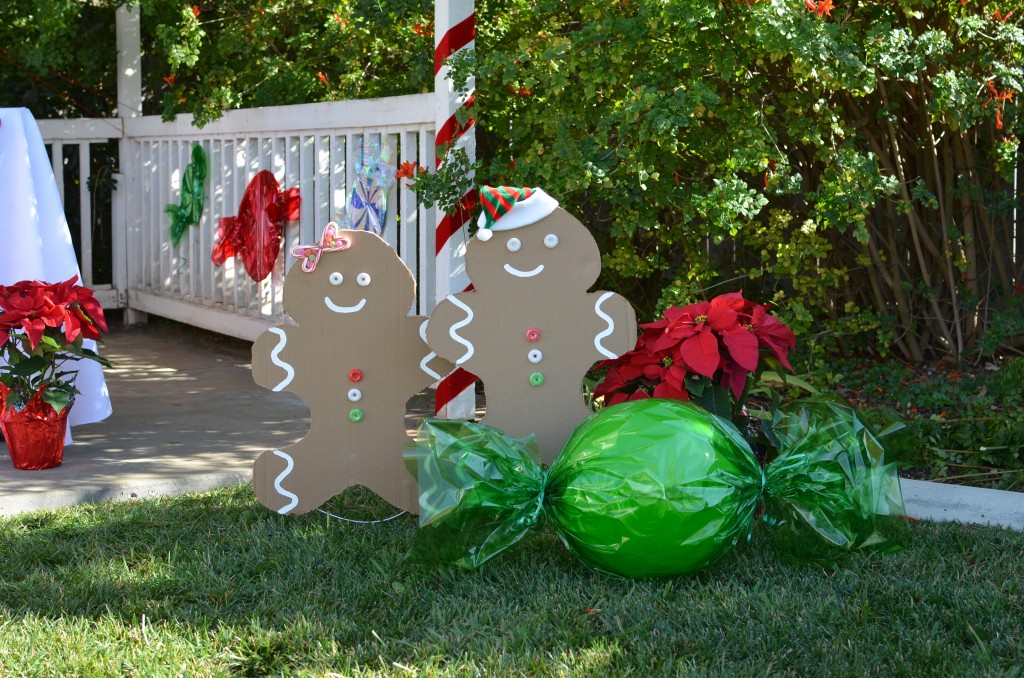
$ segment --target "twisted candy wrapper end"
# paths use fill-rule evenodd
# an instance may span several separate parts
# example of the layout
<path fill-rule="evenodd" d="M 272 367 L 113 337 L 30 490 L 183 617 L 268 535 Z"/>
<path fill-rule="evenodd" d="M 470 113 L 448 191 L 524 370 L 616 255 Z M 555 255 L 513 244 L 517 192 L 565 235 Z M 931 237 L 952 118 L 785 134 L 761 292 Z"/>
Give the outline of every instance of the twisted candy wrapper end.
<path fill-rule="evenodd" d="M 431 559 L 455 560 L 462 566 L 474 568 L 507 549 L 524 537 L 541 520 L 544 501 L 545 472 L 539 461 L 539 450 L 533 436 L 520 440 L 492 427 L 467 421 L 428 418 L 420 424 L 415 443 L 408 444 L 404 453 L 406 464 L 414 469 L 420 488 L 420 527 L 428 528 L 427 543 L 420 550 L 438 550 Z"/>
<path fill-rule="evenodd" d="M 860 420 L 854 408 L 833 394 L 795 401 L 783 406 L 775 413 L 772 428 L 779 442 L 780 455 L 766 469 L 765 521 L 769 538 L 790 558 L 807 562 L 832 560 L 854 550 L 864 548 L 886 551 L 899 549 L 908 532 L 904 505 L 895 463 L 887 463 L 879 436 Z"/>

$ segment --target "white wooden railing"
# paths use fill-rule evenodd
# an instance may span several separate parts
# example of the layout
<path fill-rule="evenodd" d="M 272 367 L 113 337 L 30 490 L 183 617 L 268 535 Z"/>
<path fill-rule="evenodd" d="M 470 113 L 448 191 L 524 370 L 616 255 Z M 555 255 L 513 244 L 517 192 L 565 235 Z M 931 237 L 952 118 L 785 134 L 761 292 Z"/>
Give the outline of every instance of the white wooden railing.
<path fill-rule="evenodd" d="M 316 243 L 325 227 L 348 203 L 355 178 L 353 167 L 368 142 L 389 148 L 393 164 L 409 161 L 425 166 L 433 155 L 434 95 L 424 94 L 383 99 L 336 102 L 233 111 L 201 130 L 193 126 L 191 116 L 183 115 L 167 124 L 155 116 L 104 120 L 39 121 L 56 166 L 62 157 L 62 145 L 77 143 L 81 157 L 88 159 L 91 144 L 120 138 L 120 159 L 112 205 L 113 241 L 113 284 L 102 290 L 104 305 L 126 307 L 131 314 L 151 313 L 248 340 L 283 318 L 282 277 L 295 261 L 289 252 L 294 245 Z M 283 188 L 299 187 L 302 200 L 300 221 L 286 225 L 283 251 L 270 277 L 260 283 L 252 282 L 237 259 L 215 267 L 210 258 L 220 217 L 236 215 L 247 182 L 261 169 L 271 170 Z M 434 297 L 434 211 L 417 207 L 414 193 L 400 179 L 389 192 L 384 236 L 413 272 L 418 284 L 417 313 L 429 313 Z M 182 177 L 194 144 L 201 144 L 207 156 L 206 202 L 200 225 L 189 228 L 178 247 L 172 246 L 165 206 L 178 203 Z M 91 197 L 86 187 L 89 162 L 80 162 L 82 279 L 91 285 Z"/>

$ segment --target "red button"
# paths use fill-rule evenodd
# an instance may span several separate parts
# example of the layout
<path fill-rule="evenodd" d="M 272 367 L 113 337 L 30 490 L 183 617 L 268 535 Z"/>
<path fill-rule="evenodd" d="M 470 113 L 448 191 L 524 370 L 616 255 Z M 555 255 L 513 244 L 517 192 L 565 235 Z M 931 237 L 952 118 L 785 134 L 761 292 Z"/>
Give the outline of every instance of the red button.
<path fill-rule="evenodd" d="M 526 337 L 529 342 L 533 343 L 537 342 L 540 338 L 540 332 L 535 328 L 529 328 L 526 333 Z"/>
<path fill-rule="evenodd" d="M 362 380 L 363 374 L 361 370 L 357 369 L 354 369 L 349 372 L 349 377 L 350 381 L 354 382 L 358 382 Z"/>

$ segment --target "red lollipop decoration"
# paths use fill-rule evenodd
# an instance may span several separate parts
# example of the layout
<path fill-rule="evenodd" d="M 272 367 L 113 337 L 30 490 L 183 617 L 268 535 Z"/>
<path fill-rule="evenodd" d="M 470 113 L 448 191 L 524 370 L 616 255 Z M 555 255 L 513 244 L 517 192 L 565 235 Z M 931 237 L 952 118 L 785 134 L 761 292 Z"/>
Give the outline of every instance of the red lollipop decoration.
<path fill-rule="evenodd" d="M 298 220 L 300 208 L 299 188 L 292 188 L 282 192 L 276 179 L 271 171 L 263 170 L 255 175 L 245 190 L 237 216 L 221 218 L 218 224 L 218 237 L 211 255 L 212 262 L 220 267 L 227 258 L 241 255 L 246 272 L 254 281 L 261 281 L 271 273 L 281 246 L 284 222 Z"/>

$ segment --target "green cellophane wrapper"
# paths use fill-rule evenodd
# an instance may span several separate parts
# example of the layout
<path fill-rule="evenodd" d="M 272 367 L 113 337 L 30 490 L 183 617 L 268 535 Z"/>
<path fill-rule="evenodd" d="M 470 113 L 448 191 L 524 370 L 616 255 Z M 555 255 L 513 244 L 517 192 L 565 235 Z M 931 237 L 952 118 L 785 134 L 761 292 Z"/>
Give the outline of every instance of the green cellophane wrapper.
<path fill-rule="evenodd" d="M 859 419 L 854 408 L 834 395 L 825 395 L 796 401 L 781 407 L 775 412 L 772 428 L 778 440 L 780 454 L 766 469 L 765 511 L 763 517 L 769 537 L 785 555 L 801 561 L 831 560 L 858 548 L 891 550 L 899 547 L 906 534 L 905 510 L 895 464 L 885 462 L 884 449 L 877 435 Z"/>
<path fill-rule="evenodd" d="M 453 560 L 466 567 L 477 567 L 523 538 L 542 516 L 545 473 L 539 461 L 539 451 L 532 437 L 521 441 L 493 427 L 462 420 L 427 419 L 420 425 L 416 445 L 406 448 L 406 464 L 415 468 L 420 488 L 420 526 L 429 530 L 419 549 L 431 559 Z"/>
<path fill-rule="evenodd" d="M 541 468 L 532 439 L 518 440 L 490 426 L 463 421 L 428 419 L 421 424 L 416 443 L 406 451 L 407 461 L 415 467 L 420 487 L 421 526 L 447 547 L 441 557 L 475 568 L 516 543 L 546 517 L 567 547 L 593 569 L 624 577 L 650 577 L 689 574 L 709 567 L 750 535 L 759 503 L 765 498 L 772 540 L 800 559 L 813 560 L 835 557 L 855 548 L 883 543 L 879 518 L 903 515 L 896 471 L 882 459 L 882 448 L 849 407 L 835 401 L 814 398 L 785 408 L 775 417 L 775 432 L 781 443 L 779 457 L 763 472 L 745 440 L 733 425 L 688 402 L 645 398 L 605 408 L 579 425 L 549 470 Z"/>
<path fill-rule="evenodd" d="M 180 195 L 180 201 L 178 205 L 170 204 L 165 206 L 165 212 L 170 216 L 170 232 L 173 245 L 178 246 L 185 232 L 190 225 L 199 223 L 204 208 L 205 196 L 204 181 L 207 174 L 207 165 L 205 153 L 200 145 L 195 145 L 192 150 L 192 160 L 183 173 Z"/>

